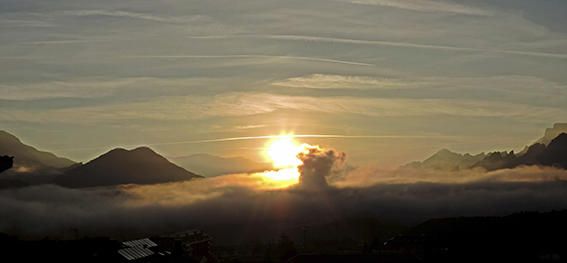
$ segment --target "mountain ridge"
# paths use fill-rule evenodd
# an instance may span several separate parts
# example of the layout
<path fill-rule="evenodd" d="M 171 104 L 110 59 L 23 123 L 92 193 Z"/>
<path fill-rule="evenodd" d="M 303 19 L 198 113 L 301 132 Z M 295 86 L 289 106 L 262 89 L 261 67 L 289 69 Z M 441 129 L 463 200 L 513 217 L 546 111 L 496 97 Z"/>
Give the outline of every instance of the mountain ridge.
<path fill-rule="evenodd" d="M 70 169 L 62 175 L 55 179 L 55 183 L 62 186 L 76 188 L 106 186 L 125 184 L 151 184 L 172 182 L 189 180 L 197 178 L 201 178 L 201 176 L 186 170 L 174 164 L 148 147 L 144 146 L 129 150 L 121 148 L 116 148 L 109 151 L 86 163 Z"/>
<path fill-rule="evenodd" d="M 551 128 L 547 128 L 544 133 L 543 137 L 542 137 L 534 143 L 538 143 L 543 144 L 547 146 L 551 141 L 562 133 L 567 133 L 567 123 L 555 123 Z"/>
<path fill-rule="evenodd" d="M 422 169 L 445 170 L 452 170 L 452 171 L 465 169 L 469 168 L 486 157 L 486 153 L 475 154 L 477 155 L 472 155 L 468 153 L 462 154 L 454 152 L 445 148 L 438 151 L 428 158 L 423 161 L 419 162 L 413 162 L 406 165 L 403 167 L 418 168 Z"/>
<path fill-rule="evenodd" d="M 55 173 L 59 173 L 58 170 L 75 164 L 75 162 L 69 159 L 58 156 L 50 152 L 40 150 L 24 143 L 16 136 L 6 131 L 0 130 L 0 155 L 5 155 L 14 156 L 13 168 L 9 172 L 13 174 L 46 173 L 52 174 Z"/>
<path fill-rule="evenodd" d="M 486 153 L 481 153 L 476 155 L 455 153 L 446 149 L 442 149 L 423 161 L 410 163 L 402 167 L 448 171 L 461 170 L 480 168 L 489 171 L 514 168 L 520 166 L 528 166 L 533 165 L 546 166 L 550 166 L 562 169 L 567 169 L 567 132 L 558 134 L 555 138 L 551 139 L 548 144 L 537 142 L 528 146 L 521 153 L 514 153 L 514 151 L 499 151 Z"/>

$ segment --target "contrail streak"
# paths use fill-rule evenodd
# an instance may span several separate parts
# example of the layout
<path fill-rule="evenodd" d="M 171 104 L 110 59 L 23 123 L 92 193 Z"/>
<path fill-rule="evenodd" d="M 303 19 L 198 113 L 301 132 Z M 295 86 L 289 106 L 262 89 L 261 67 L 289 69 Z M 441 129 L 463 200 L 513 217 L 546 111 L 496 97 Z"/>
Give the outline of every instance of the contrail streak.
<path fill-rule="evenodd" d="M 246 38 L 269 39 L 295 41 L 300 41 L 330 43 L 368 45 L 389 46 L 393 47 L 412 48 L 467 52 L 488 52 L 505 54 L 554 58 L 563 59 L 567 59 L 567 54 L 546 52 L 516 50 L 492 48 L 485 48 L 463 47 L 446 45 L 430 44 L 424 44 L 408 42 L 404 42 L 381 40 L 368 40 L 343 38 L 325 37 L 302 35 L 212 35 L 210 36 L 189 36 L 189 38 L 200 39 L 212 39 L 235 38 Z"/>
<path fill-rule="evenodd" d="M 310 138 L 333 139 L 408 139 L 406 138 L 415 139 L 442 138 L 448 138 L 454 136 L 436 135 L 352 135 L 330 134 L 291 134 L 289 135 L 270 135 L 252 136 L 232 137 L 208 139 L 167 142 L 145 144 L 127 145 L 120 146 L 123 147 L 152 146 L 181 145 L 182 144 L 195 144 L 216 143 L 238 141 L 276 139 L 285 136 L 291 136 L 294 138 Z M 55 150 L 74 151 L 104 149 L 111 148 L 113 147 L 107 147 L 99 146 L 98 147 L 66 148 L 52 149 Z"/>
<path fill-rule="evenodd" d="M 309 61 L 329 63 L 342 64 L 348 65 L 372 67 L 376 66 L 373 64 L 351 61 L 340 60 L 324 58 L 301 56 L 292 56 L 270 55 L 238 54 L 240 55 L 150 55 L 128 56 L 123 56 L 123 58 L 143 58 L 166 59 L 244 59 L 248 58 L 273 59 L 287 59 Z"/>
<path fill-rule="evenodd" d="M 238 141 L 245 140 L 252 140 L 271 139 L 280 138 L 283 136 L 290 136 L 294 138 L 340 138 L 363 139 L 377 139 L 400 138 L 422 138 L 443 137 L 447 136 L 434 136 L 418 135 L 414 136 L 396 135 L 349 135 L 327 134 L 293 134 L 291 135 L 273 135 L 257 136 L 235 137 L 224 138 L 204 140 L 191 141 L 191 143 L 197 143 L 220 142 Z"/>

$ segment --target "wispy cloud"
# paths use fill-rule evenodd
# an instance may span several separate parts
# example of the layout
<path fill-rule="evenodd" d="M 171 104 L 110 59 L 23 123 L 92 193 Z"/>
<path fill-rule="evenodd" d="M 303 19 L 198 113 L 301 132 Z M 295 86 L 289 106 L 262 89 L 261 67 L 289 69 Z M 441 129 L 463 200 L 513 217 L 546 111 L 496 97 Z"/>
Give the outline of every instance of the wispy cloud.
<path fill-rule="evenodd" d="M 33 61 L 43 59 L 46 57 L 28 56 L 2 56 L 1 58 L 0 56 L 0 60 L 26 60 Z"/>
<path fill-rule="evenodd" d="M 492 14 L 490 11 L 474 7 L 453 3 L 448 1 L 432 0 L 405 0 L 401 1 L 397 0 L 341 0 L 339 1 L 349 2 L 354 4 L 369 5 L 375 5 L 411 10 L 415 11 L 428 12 L 444 12 L 448 13 L 459 14 L 483 16 L 487 16 Z"/>
<path fill-rule="evenodd" d="M 135 102 L 119 105 L 92 106 L 68 109 L 47 110 L 6 110 L 1 119 L 9 121 L 24 120 L 31 122 L 54 122 L 91 123 L 120 122 L 137 120 L 178 122 L 219 117 L 229 117 L 248 116 L 273 113 L 280 110 L 334 114 L 354 114 L 363 116 L 386 117 L 401 117 L 413 116 L 430 117 L 439 116 L 481 117 L 490 118 L 501 117 L 523 119 L 531 118 L 544 120 L 557 116 L 567 116 L 566 109 L 521 104 L 478 100 L 434 99 L 367 98 L 341 97 L 314 97 L 277 95 L 268 93 L 246 92 L 242 93 L 234 92 L 211 97 L 207 96 L 183 96 L 154 98 L 150 101 Z"/>
<path fill-rule="evenodd" d="M 409 133 L 417 129 L 447 133 L 471 133 L 490 131 L 494 138 L 510 137 L 515 143 L 522 141 L 509 133 L 506 126 L 522 136 L 536 136 L 538 126 L 566 117 L 566 77 L 562 70 L 567 62 L 567 41 L 562 30 L 554 31 L 550 25 L 561 29 L 561 21 L 544 16 L 533 9 L 520 10 L 510 1 L 501 3 L 454 0 L 311 0 L 296 4 L 286 1 L 239 0 L 238 6 L 220 5 L 214 1 L 172 1 L 164 4 L 157 1 L 125 2 L 102 0 L 79 4 L 71 0 L 45 2 L 39 1 L 14 1 L 1 12 L 0 69 L 0 124 L 18 132 L 24 130 L 26 135 L 39 143 L 49 143 L 51 139 L 44 135 L 43 128 L 57 127 L 69 134 L 61 141 L 79 145 L 84 142 L 80 137 L 93 126 L 99 127 L 94 144 L 112 145 L 133 132 L 144 138 L 157 138 L 162 134 L 175 134 L 171 138 L 203 138 L 202 134 L 192 134 L 206 131 L 216 138 L 246 135 L 292 126 L 305 133 L 372 134 L 379 131 Z M 399 159 L 414 158 L 403 151 L 412 147 L 426 147 L 422 144 L 401 144 L 391 153 Z M 259 123 L 268 125 L 260 128 L 238 129 L 234 126 Z M 368 152 L 376 148 L 360 143 L 355 152 Z M 555 2 L 545 4 L 545 9 L 566 6 Z M 479 148 L 476 141 L 466 140 L 466 147 Z M 500 143 L 495 138 L 483 144 Z M 183 125 L 192 127 L 191 131 L 183 130 Z M 179 149 L 179 154 L 192 149 Z"/>
<path fill-rule="evenodd" d="M 406 81 L 390 78 L 378 78 L 366 76 L 360 76 L 320 74 L 310 74 L 312 75 L 289 78 L 281 81 L 276 81 L 271 84 L 275 86 L 300 88 L 321 89 L 331 89 L 338 88 L 342 89 L 349 88 L 363 89 L 370 88 L 383 88 L 387 89 L 396 88 L 401 88 L 406 87 L 409 83 Z"/>
<path fill-rule="evenodd" d="M 268 125 L 262 124 L 256 124 L 254 125 L 241 125 L 234 127 L 235 129 L 242 130 L 256 129 L 265 127 Z"/>
<path fill-rule="evenodd" d="M 9 28 L 31 27 L 42 28 L 48 28 L 57 26 L 54 23 L 46 21 L 41 20 L 21 19 L 6 19 L 0 18 L 0 27 Z"/>
<path fill-rule="evenodd" d="M 111 94 L 112 92 L 125 86 L 149 80 L 146 78 L 127 78 L 129 79 L 109 80 L 94 80 L 72 81 L 56 81 L 24 84 L 0 85 L 0 90 L 3 94 L 2 99 L 9 100 L 30 100 L 56 98 L 82 98 L 106 96 Z"/>
<path fill-rule="evenodd" d="M 146 91 L 155 89 L 156 86 L 171 90 L 185 89 L 195 85 L 199 85 L 205 82 L 210 84 L 209 79 L 203 78 L 163 78 L 141 77 L 128 77 L 126 78 L 99 78 L 75 79 L 15 84 L 0 84 L 0 91 L 4 100 L 22 101 L 61 98 L 95 98 L 109 96 L 119 91 Z"/>
<path fill-rule="evenodd" d="M 167 23 L 184 23 L 193 20 L 202 18 L 202 16 L 185 17 L 167 16 L 161 16 L 148 13 L 131 12 L 129 11 L 115 10 L 96 9 L 92 10 L 69 10 L 63 11 L 64 16 L 65 15 L 85 17 L 90 16 L 101 16 L 114 17 L 135 19 Z"/>
<path fill-rule="evenodd" d="M 100 42 L 104 42 L 113 41 L 109 39 L 59 39 L 57 40 L 44 40 L 36 41 L 24 42 L 21 44 L 28 45 L 57 45 L 76 44 L 86 44 Z"/>
<path fill-rule="evenodd" d="M 430 140 L 433 139 L 453 139 L 458 138 L 457 136 L 443 135 L 419 134 L 411 135 L 376 134 L 372 135 L 358 135 L 336 134 L 294 134 L 293 137 L 300 139 L 345 139 L 354 140 L 352 139 L 369 140 L 414 139 Z M 171 141 L 167 142 L 146 142 L 142 144 L 150 147 L 193 144 L 203 144 L 228 142 L 247 141 L 264 141 L 270 139 L 276 139 L 281 137 L 281 135 L 258 135 L 256 136 L 226 137 L 224 138 L 200 139 L 196 140 Z M 53 148 L 51 149 L 55 151 L 72 151 L 95 150 L 101 150 L 108 149 L 110 146 L 92 146 L 90 147 Z M 140 144 L 134 144 L 130 145 L 121 145 L 121 147 L 130 148 L 140 147 Z"/>
<path fill-rule="evenodd" d="M 369 75 L 356 75 L 324 74 L 318 73 L 282 79 L 273 81 L 272 85 L 276 86 L 325 90 L 326 89 L 352 89 L 349 95 L 353 96 L 358 91 L 368 96 L 370 89 L 376 91 L 380 90 L 389 95 L 396 97 L 414 96 L 418 95 L 422 96 L 426 95 L 431 98 L 442 97 L 447 97 L 456 92 L 460 92 L 460 98 L 465 93 L 480 93 L 472 97 L 489 100 L 496 95 L 504 94 L 511 97 L 506 99 L 498 98 L 505 101 L 518 101 L 535 102 L 535 100 L 545 99 L 547 106 L 557 105 L 555 102 L 561 98 L 567 87 L 562 83 L 531 76 L 509 75 L 485 77 L 420 77 L 398 76 L 393 72 L 394 77 L 385 77 Z M 398 93 L 386 92 L 397 89 Z M 372 93 L 378 96 L 382 93 Z M 342 94 L 348 94 L 344 90 Z M 324 94 L 321 90 L 320 95 Z"/>

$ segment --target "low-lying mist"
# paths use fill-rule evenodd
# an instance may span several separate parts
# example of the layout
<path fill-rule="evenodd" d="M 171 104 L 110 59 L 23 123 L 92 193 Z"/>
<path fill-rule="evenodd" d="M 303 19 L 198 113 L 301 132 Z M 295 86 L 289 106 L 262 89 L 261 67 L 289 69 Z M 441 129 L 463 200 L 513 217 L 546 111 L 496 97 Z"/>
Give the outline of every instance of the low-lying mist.
<path fill-rule="evenodd" d="M 107 236 L 117 238 L 127 238 L 178 231 L 190 228 L 199 228 L 215 233 L 218 239 L 240 237 L 267 238 L 292 228 L 364 217 L 410 225 L 434 217 L 500 215 L 522 211 L 567 209 L 567 171 L 552 168 L 526 167 L 490 172 L 475 170 L 448 172 L 412 169 L 382 170 L 370 167 L 353 168 L 344 164 L 344 154 L 318 149 L 303 156 L 304 165 L 300 167 L 301 176 L 299 185 L 280 190 L 260 174 L 236 174 L 182 182 L 140 186 L 136 185 L 83 189 L 70 189 L 52 185 L 42 185 L 0 191 L 1 232 L 27 238 L 77 238 L 97 236 Z"/>

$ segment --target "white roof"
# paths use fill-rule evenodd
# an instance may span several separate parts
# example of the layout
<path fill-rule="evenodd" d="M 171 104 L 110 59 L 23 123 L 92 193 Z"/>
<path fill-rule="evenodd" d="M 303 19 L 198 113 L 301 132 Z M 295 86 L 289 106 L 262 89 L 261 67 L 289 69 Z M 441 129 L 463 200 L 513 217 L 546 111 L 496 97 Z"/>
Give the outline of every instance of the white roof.
<path fill-rule="evenodd" d="M 128 260 L 134 260 L 142 258 L 153 255 L 155 253 L 154 252 L 146 248 L 142 247 L 129 247 L 131 248 L 126 248 L 118 250 L 118 253 Z"/>
<path fill-rule="evenodd" d="M 156 247 L 157 245 L 157 244 L 148 238 L 144 238 L 144 239 L 133 240 L 122 242 L 123 245 L 130 247 L 145 247 L 147 248 L 152 247 Z"/>

